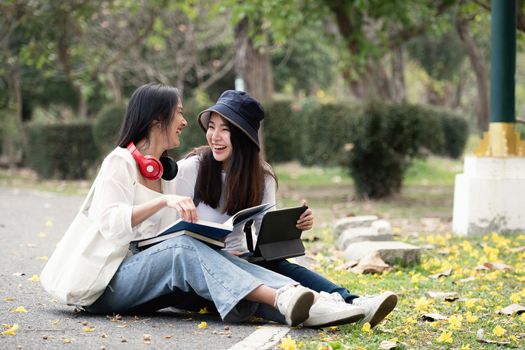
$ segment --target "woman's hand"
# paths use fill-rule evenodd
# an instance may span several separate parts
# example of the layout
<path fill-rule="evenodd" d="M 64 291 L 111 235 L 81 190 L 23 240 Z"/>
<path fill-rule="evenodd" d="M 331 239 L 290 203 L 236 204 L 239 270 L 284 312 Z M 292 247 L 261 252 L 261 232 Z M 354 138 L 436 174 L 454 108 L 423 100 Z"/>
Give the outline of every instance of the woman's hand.
<path fill-rule="evenodd" d="M 310 230 L 313 226 L 314 219 L 313 212 L 309 207 L 307 210 L 303 212 L 297 222 L 296 227 L 301 230 Z M 305 199 L 301 205 L 306 206 L 306 200 Z"/>
<path fill-rule="evenodd" d="M 165 195 L 166 202 L 166 206 L 177 210 L 181 218 L 186 221 L 192 222 L 192 223 L 198 220 L 197 215 L 196 208 L 192 199 L 189 197 L 174 195 Z"/>

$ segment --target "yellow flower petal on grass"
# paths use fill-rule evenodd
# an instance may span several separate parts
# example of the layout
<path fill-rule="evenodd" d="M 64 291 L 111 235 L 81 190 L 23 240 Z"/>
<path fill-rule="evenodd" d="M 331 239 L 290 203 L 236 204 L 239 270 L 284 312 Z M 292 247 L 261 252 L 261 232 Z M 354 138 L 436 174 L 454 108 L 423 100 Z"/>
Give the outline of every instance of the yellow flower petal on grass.
<path fill-rule="evenodd" d="M 469 309 L 475 306 L 476 300 L 477 299 L 467 299 L 463 302 L 465 303 L 465 307 L 468 309 Z"/>
<path fill-rule="evenodd" d="M 367 323 L 364 323 L 362 327 L 362 331 L 369 334 L 373 332 L 372 331 L 371 324 L 369 322 L 365 322 Z"/>
<path fill-rule="evenodd" d="M 448 318 L 449 328 L 449 329 L 454 330 L 460 330 L 463 318 L 461 315 L 453 315 Z"/>
<path fill-rule="evenodd" d="M 445 331 L 438 337 L 437 342 L 442 343 L 452 343 L 452 332 L 449 332 Z"/>
<path fill-rule="evenodd" d="M 415 301 L 415 307 L 416 311 L 428 311 L 429 307 L 432 305 L 433 301 L 424 297 L 421 297 Z"/>
<path fill-rule="evenodd" d="M 498 336 L 498 337 L 504 335 L 506 332 L 506 330 L 500 326 L 498 324 L 493 330 L 493 335 Z"/>
<path fill-rule="evenodd" d="M 296 341 L 294 340 L 289 336 L 285 337 L 284 336 L 281 340 L 281 344 L 279 346 L 280 349 L 285 350 L 296 350 L 297 346 Z"/>
<path fill-rule="evenodd" d="M 470 312 L 467 312 L 466 317 L 467 322 L 470 323 L 475 323 L 478 319 L 478 317 L 474 315 Z"/>
<path fill-rule="evenodd" d="M 207 328 L 207 323 L 203 321 L 204 322 L 201 322 L 198 326 L 199 329 L 203 329 Z"/>
<path fill-rule="evenodd" d="M 16 323 L 12 325 L 12 326 L 4 324 L 4 328 L 8 328 L 6 330 L 0 333 L 2 335 L 16 335 L 16 331 L 17 331 L 19 327 Z"/>
<path fill-rule="evenodd" d="M 39 275 L 35 274 L 33 275 L 32 276 L 32 277 L 28 279 L 28 281 L 35 282 L 39 282 L 40 280 L 40 279 Z"/>
<path fill-rule="evenodd" d="M 520 321 L 524 323 L 525 323 L 525 313 L 522 313 L 520 317 L 519 318 Z"/>

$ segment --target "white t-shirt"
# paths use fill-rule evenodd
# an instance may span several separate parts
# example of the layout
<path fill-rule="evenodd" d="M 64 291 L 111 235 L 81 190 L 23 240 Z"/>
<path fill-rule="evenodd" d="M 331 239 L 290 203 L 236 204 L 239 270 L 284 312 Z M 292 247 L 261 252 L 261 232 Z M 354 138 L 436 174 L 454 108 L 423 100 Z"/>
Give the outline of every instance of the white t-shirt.
<path fill-rule="evenodd" d="M 198 156 L 194 156 L 178 161 L 178 172 L 175 181 L 176 194 L 194 198 L 194 191 L 200 165 Z M 213 208 L 202 202 L 197 205 L 197 214 L 199 219 L 220 223 L 227 221 L 231 216 L 224 212 L 224 192 L 222 190 L 218 208 Z M 226 238 L 224 250 L 229 251 L 247 252 L 248 250 L 246 246 L 245 235 L 242 227 L 238 227 L 230 234 Z M 262 203 L 275 203 L 276 185 L 275 179 L 269 175 L 265 175 L 265 187 L 263 195 Z M 254 221 L 255 229 L 255 234 L 258 234 L 262 218 L 262 214 L 256 217 Z M 226 174 L 223 170 L 222 175 L 223 187 Z"/>
<path fill-rule="evenodd" d="M 89 216 L 100 223 L 100 233 L 107 239 L 123 244 L 127 244 L 134 240 L 152 237 L 165 227 L 177 220 L 178 216 L 176 209 L 166 208 L 162 209 L 135 227 L 131 227 L 132 206 L 141 204 L 165 194 L 175 194 L 175 182 L 161 180 L 162 194 L 152 190 L 137 182 L 138 168 L 135 161 L 129 151 L 125 148 L 117 147 L 104 159 L 96 180 L 94 196 L 89 211 Z"/>

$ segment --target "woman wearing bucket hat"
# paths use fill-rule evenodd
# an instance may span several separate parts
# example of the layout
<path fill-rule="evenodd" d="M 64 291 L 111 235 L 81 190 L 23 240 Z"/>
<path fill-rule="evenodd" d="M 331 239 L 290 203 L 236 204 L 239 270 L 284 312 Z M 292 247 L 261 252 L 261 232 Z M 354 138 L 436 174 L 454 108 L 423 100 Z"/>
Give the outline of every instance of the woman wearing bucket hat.
<path fill-rule="evenodd" d="M 155 84 L 140 86 L 131 96 L 121 128 L 117 147 L 105 158 L 81 212 L 89 218 L 91 230 L 82 233 L 80 226 L 71 231 L 74 239 L 68 241 L 70 250 L 64 248 L 64 239 L 59 243 L 42 274 L 44 288 L 67 304 L 81 306 L 88 312 L 101 314 L 150 312 L 170 306 L 194 310 L 205 304 L 215 307 L 223 320 L 242 321 L 253 315 L 294 326 L 305 320 L 314 301 L 314 292 L 289 278 L 247 262 L 224 251 L 215 250 L 203 243 L 185 235 L 172 238 L 140 251 L 133 248 L 132 241 L 153 236 L 167 223 L 175 221 L 178 215 L 189 222 L 197 219 L 192 198 L 176 195 L 173 181 L 165 181 L 158 159 L 169 149 L 179 146 L 181 133 L 186 125 L 182 112 L 182 102 L 177 88 Z"/>
<path fill-rule="evenodd" d="M 216 104 L 200 113 L 198 119 L 200 126 L 206 131 L 207 147 L 198 148 L 187 157 L 178 162 L 179 173 L 176 179 L 178 194 L 193 197 L 196 204 L 199 217 L 207 221 L 225 222 L 234 212 L 262 203 L 275 203 L 276 177 L 270 165 L 262 160 L 259 153 L 260 147 L 258 135 L 259 126 L 264 117 L 264 111 L 260 103 L 246 93 L 232 90 L 228 90 L 221 95 Z M 398 297 L 393 293 L 387 292 L 375 297 L 360 297 L 353 295 L 346 289 L 333 283 L 317 273 L 297 264 L 282 259 L 277 261 L 258 263 L 269 269 L 289 277 L 320 293 L 315 296 L 320 302 L 315 303 L 311 310 L 309 319 L 304 322 L 304 326 L 325 326 L 349 322 L 345 317 L 355 311 L 357 306 L 366 312 L 362 322 L 369 322 L 373 327 L 394 309 Z M 240 228 L 227 236 L 225 249 L 234 255 L 246 254 L 245 236 Z M 303 230 L 311 229 L 313 224 L 313 212 L 309 209 L 302 214 L 297 223 L 297 227 Z M 260 226 L 261 217 L 255 220 L 257 232 Z"/>

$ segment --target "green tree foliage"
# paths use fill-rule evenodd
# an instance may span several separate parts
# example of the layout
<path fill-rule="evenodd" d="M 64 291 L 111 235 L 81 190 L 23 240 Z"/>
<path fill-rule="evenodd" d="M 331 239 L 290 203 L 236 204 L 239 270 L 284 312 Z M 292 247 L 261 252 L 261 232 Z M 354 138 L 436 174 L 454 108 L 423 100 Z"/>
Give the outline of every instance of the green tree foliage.
<path fill-rule="evenodd" d="M 439 80 L 450 80 L 456 75 L 464 60 L 465 56 L 461 41 L 455 31 L 449 31 L 437 36 L 423 35 L 414 39 L 407 45 L 408 51 L 412 57 L 419 63 L 432 78 Z"/>

